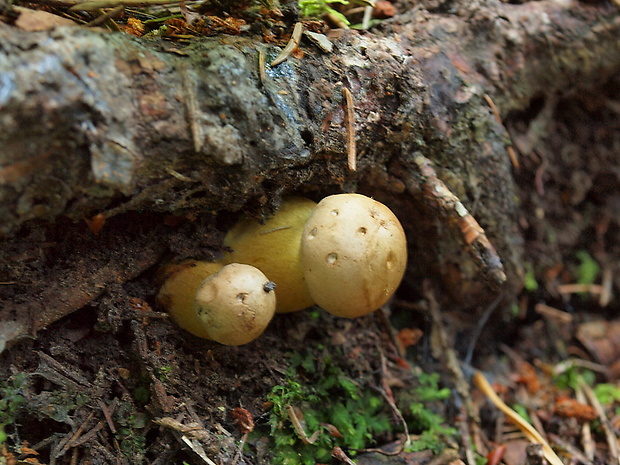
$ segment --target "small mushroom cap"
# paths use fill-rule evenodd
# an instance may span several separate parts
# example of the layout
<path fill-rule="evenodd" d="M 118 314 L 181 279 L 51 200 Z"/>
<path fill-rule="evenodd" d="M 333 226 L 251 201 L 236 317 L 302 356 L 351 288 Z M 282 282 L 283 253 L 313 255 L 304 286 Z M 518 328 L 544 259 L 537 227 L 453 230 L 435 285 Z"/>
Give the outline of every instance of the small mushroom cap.
<path fill-rule="evenodd" d="M 165 280 L 159 291 L 156 299 L 160 306 L 164 307 L 179 326 L 194 335 L 203 338 L 209 338 L 195 311 L 195 295 L 200 285 L 205 279 L 219 271 L 222 267 L 222 263 L 191 260 L 177 264 L 169 265 L 162 270 Z"/>
<path fill-rule="evenodd" d="M 262 333 L 275 314 L 276 298 L 271 281 L 258 269 L 249 265 L 234 263 L 225 266 L 216 274 L 206 279 L 200 286 L 196 294 L 196 312 L 203 325 L 205 331 L 210 339 L 226 345 L 241 345 L 252 341 Z"/>
<path fill-rule="evenodd" d="M 279 210 L 270 218 L 262 224 L 253 219 L 242 219 L 229 231 L 223 243 L 233 251 L 222 258 L 225 263 L 242 263 L 252 265 L 264 272 L 277 286 L 277 312 L 282 313 L 297 311 L 310 306 L 314 303 L 307 289 L 301 263 L 300 253 L 301 247 L 301 236 L 305 223 L 316 205 L 316 203 L 308 199 L 299 197 L 292 197 L 283 200 Z"/>
<path fill-rule="evenodd" d="M 301 256 L 307 284 L 310 294 L 317 304 L 334 315 L 351 318 L 361 316 L 376 310 L 388 300 L 400 283 L 406 269 L 407 249 L 405 233 L 398 219 L 388 207 L 368 197 L 358 194 L 339 194 L 327 197 L 320 201 L 307 222 L 303 231 Z"/>

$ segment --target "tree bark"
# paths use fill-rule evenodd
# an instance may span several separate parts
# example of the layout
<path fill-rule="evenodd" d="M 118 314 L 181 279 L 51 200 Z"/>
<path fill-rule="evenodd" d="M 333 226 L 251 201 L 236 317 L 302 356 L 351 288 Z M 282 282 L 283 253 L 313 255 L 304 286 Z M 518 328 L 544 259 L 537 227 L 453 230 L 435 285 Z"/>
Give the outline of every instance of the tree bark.
<path fill-rule="evenodd" d="M 434 279 L 446 289 L 445 304 L 464 302 L 469 309 L 494 298 L 498 290 L 481 278 L 485 268 L 449 204 L 432 192 L 434 185 L 420 169 L 421 156 L 481 226 L 501 259 L 508 280 L 503 289 L 509 300 L 520 288 L 522 239 L 516 219 L 517 205 L 510 153 L 511 139 L 500 119 L 527 108 L 533 99 L 553 99 L 557 94 L 605 81 L 620 68 L 620 14 L 613 4 L 545 1 L 514 4 L 495 2 L 449 2 L 421 4 L 367 32 L 343 31 L 335 41 L 335 51 L 327 55 L 302 42 L 303 56 L 265 69 L 266 80 L 260 81 L 259 52 L 270 62 L 280 51 L 253 38 L 225 36 L 197 40 L 188 46 L 78 28 L 59 28 L 50 33 L 25 33 L 0 23 L 0 236 L 6 241 L 0 256 L 1 323 L 12 322 L 0 337 L 6 341 L 27 335 L 82 306 L 101 293 L 93 291 L 135 277 L 165 256 L 204 256 L 220 242 L 223 227 L 236 212 L 245 211 L 258 216 L 274 211 L 283 195 L 298 193 L 317 199 L 334 192 L 355 191 L 370 195 L 390 206 L 401 219 L 408 235 L 411 261 L 404 285 L 413 289 L 419 277 Z M 343 88 L 353 92 L 358 170 L 348 171 Z M 89 232 L 82 221 L 97 215 L 106 220 L 101 238 Z M 171 227 L 170 216 L 192 216 L 191 226 Z M 202 235 L 181 246 L 179 237 L 201 229 Z M 83 298 L 62 298 L 79 288 Z M 67 231 L 80 237 L 74 249 Z M 94 278 L 89 269 L 109 267 Z"/>

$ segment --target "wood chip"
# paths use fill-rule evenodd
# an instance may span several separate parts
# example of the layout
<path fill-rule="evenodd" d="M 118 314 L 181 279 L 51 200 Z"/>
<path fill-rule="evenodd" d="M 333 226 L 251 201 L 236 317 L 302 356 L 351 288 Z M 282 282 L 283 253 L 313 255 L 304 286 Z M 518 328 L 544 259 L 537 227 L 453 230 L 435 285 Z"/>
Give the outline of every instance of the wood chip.
<path fill-rule="evenodd" d="M 314 44 L 325 53 L 329 53 L 333 51 L 333 43 L 323 34 L 317 33 L 310 31 L 304 31 L 304 35 Z"/>
<path fill-rule="evenodd" d="M 271 66 L 273 67 L 278 65 L 285 61 L 298 46 L 299 46 L 303 30 L 303 23 L 299 22 L 295 24 L 293 32 L 290 40 L 280 54 L 272 61 Z"/>

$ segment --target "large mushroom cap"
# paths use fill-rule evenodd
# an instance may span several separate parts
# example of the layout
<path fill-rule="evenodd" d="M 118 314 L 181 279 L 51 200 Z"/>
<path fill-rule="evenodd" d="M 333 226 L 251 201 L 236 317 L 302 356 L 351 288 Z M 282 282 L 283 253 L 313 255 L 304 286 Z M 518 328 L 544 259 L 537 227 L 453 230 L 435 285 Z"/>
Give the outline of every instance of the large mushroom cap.
<path fill-rule="evenodd" d="M 226 345 L 240 345 L 250 342 L 259 336 L 265 329 L 275 313 L 276 301 L 273 283 L 258 269 L 249 265 L 234 263 L 225 266 L 216 274 L 206 279 L 200 286 L 196 294 L 196 314 L 201 321 L 208 338 Z"/>
<path fill-rule="evenodd" d="M 262 224 L 253 219 L 243 219 L 230 229 L 223 243 L 233 251 L 222 258 L 225 263 L 242 263 L 255 266 L 265 273 L 277 286 L 277 312 L 284 313 L 300 310 L 310 306 L 314 303 L 307 289 L 300 260 L 301 235 L 306 221 L 317 204 L 309 199 L 298 197 L 292 197 L 283 200 L 279 210 Z"/>
<path fill-rule="evenodd" d="M 399 285 L 405 272 L 407 257 L 406 237 L 400 222 L 388 207 L 368 197 L 357 194 L 340 194 L 327 197 L 320 201 L 306 223 L 302 236 L 301 258 L 308 290 L 317 304 L 334 315 L 351 318 L 367 314 L 377 309 L 387 301 Z"/>

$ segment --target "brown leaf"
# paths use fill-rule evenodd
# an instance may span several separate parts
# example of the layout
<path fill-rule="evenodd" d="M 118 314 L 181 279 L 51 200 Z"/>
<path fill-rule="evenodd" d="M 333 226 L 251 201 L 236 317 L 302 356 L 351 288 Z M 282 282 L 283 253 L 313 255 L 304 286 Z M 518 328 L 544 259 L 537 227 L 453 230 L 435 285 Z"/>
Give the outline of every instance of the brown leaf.
<path fill-rule="evenodd" d="M 237 425 L 241 433 L 245 434 L 253 431 L 254 427 L 254 423 L 252 415 L 249 411 L 241 407 L 237 407 L 232 410 L 231 415 L 235 424 Z"/>
<path fill-rule="evenodd" d="M 600 320 L 583 323 L 579 326 L 576 333 L 577 338 L 590 352 L 598 362 L 605 365 L 609 365 L 620 359 L 620 321 L 611 321 L 611 322 Z"/>
<path fill-rule="evenodd" d="M 597 416 L 596 412 L 591 406 L 580 403 L 574 399 L 565 396 L 561 396 L 556 399 L 554 407 L 554 411 L 556 415 L 567 418 L 575 418 L 580 422 L 588 422 L 594 420 Z"/>
<path fill-rule="evenodd" d="M 37 10 L 33 10 L 17 6 L 13 8 L 21 14 L 19 16 L 14 23 L 19 29 L 26 31 L 42 31 L 51 29 L 58 26 L 73 26 L 77 24 L 73 21 L 48 12 Z"/>

